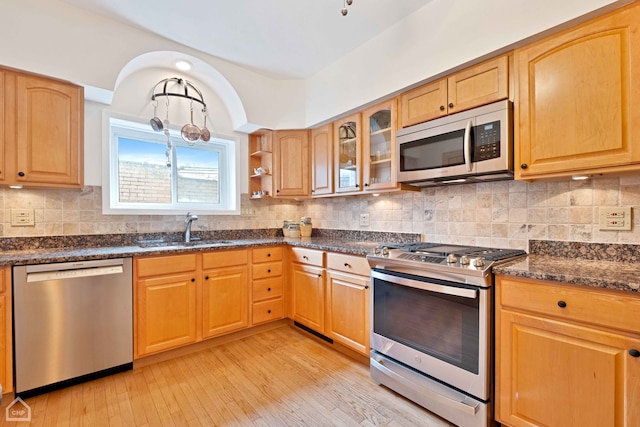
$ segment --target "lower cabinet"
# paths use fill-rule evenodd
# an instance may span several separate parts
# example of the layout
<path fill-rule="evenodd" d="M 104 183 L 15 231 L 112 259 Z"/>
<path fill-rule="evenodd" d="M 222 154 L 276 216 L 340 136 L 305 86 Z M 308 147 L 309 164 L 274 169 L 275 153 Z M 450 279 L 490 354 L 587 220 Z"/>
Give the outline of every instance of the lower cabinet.
<path fill-rule="evenodd" d="M 292 267 L 292 289 L 293 293 L 292 302 L 293 320 L 310 328 L 322 334 L 325 334 L 325 289 L 324 270 L 320 267 L 294 263 Z"/>
<path fill-rule="evenodd" d="M 239 250 L 237 251 L 213 252 L 202 254 L 203 279 L 202 284 L 202 338 L 208 338 L 242 329 L 249 327 L 249 305 L 248 301 L 249 283 L 249 250 Z"/>
<path fill-rule="evenodd" d="M 2 387 L 2 393 L 7 393 L 13 391 L 12 338 L 12 319 L 11 274 L 11 268 L 0 269 L 0 384 Z"/>
<path fill-rule="evenodd" d="M 507 426 L 636 426 L 640 418 L 640 342 L 640 297 L 612 291 L 586 289 L 550 282 L 497 276 L 496 367 L 496 419 Z"/>
<path fill-rule="evenodd" d="M 135 355 L 141 356 L 177 347 L 195 342 L 197 338 L 196 329 L 196 278 L 198 274 L 196 267 L 196 253 L 186 255 L 162 256 L 136 259 L 136 269 L 134 329 Z"/>

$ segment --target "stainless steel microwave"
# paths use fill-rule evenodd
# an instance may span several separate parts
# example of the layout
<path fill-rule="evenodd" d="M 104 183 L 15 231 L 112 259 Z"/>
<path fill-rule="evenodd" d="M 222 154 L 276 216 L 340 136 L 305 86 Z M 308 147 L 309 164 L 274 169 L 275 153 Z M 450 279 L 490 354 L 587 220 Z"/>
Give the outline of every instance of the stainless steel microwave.
<path fill-rule="evenodd" d="M 470 182 L 482 182 L 513 179 L 513 107 L 510 101 L 505 100 L 398 130 L 396 141 L 397 146 L 396 157 L 398 168 L 397 181 L 421 187 Z"/>

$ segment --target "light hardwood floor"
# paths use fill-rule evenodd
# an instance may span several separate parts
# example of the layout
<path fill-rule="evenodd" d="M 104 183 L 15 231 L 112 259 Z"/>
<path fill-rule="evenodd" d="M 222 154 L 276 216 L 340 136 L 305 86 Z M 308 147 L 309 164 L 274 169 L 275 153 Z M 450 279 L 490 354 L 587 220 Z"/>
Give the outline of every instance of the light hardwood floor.
<path fill-rule="evenodd" d="M 356 362 L 311 338 L 305 333 L 287 325 L 197 352 L 25 400 L 32 410 L 32 425 L 113 426 L 401 426 L 422 426 L 439 427 L 451 425 L 387 389 L 376 385 L 369 377 L 368 367 Z M 1 410 L 2 423 L 23 426 L 28 423 L 5 423 L 5 409 L 9 403 L 5 397 Z"/>

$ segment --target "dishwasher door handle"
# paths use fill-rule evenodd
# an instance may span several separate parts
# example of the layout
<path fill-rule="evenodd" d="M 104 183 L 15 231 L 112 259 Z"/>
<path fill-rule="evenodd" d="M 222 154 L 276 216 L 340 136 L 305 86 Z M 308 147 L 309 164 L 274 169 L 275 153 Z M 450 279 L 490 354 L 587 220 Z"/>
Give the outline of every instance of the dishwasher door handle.
<path fill-rule="evenodd" d="M 58 280 L 79 278 L 95 276 L 100 276 L 114 274 L 120 274 L 124 272 L 123 265 L 117 265 L 115 266 L 111 266 L 88 268 L 61 270 L 50 271 L 32 272 L 27 273 L 27 282 L 29 283 L 46 281 L 51 280 Z"/>

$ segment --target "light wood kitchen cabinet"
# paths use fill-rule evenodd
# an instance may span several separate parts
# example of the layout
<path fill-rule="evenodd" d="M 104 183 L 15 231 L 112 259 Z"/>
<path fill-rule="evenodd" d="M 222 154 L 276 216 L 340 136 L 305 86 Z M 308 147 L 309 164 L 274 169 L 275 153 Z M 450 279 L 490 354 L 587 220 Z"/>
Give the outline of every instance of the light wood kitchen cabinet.
<path fill-rule="evenodd" d="M 362 149 L 361 126 L 361 113 L 357 113 L 341 119 L 333 123 L 334 133 L 334 193 L 354 193 L 361 192 L 363 188 L 362 184 Z"/>
<path fill-rule="evenodd" d="M 134 301 L 135 313 L 134 319 L 135 337 L 135 353 L 137 357 L 169 349 L 196 342 L 197 338 L 196 306 L 197 300 L 197 285 L 196 281 L 198 276 L 196 254 L 187 254 L 139 258 L 135 259 L 135 276 L 136 274 Z"/>
<path fill-rule="evenodd" d="M 323 267 L 324 259 L 324 252 L 305 248 L 292 248 L 291 284 L 292 288 L 292 316 L 293 320 L 321 334 L 325 334 L 325 276 Z"/>
<path fill-rule="evenodd" d="M 274 132 L 274 154 L 275 196 L 284 198 L 291 197 L 308 197 L 310 194 L 310 170 L 309 166 L 310 162 L 309 137 L 308 131 L 304 130 L 283 130 Z"/>
<path fill-rule="evenodd" d="M 208 338 L 242 329 L 249 327 L 249 250 L 238 250 L 236 251 L 210 252 L 202 254 L 203 279 L 202 284 L 202 338 Z"/>
<path fill-rule="evenodd" d="M 253 199 L 271 197 L 273 194 L 273 131 L 267 130 L 260 130 L 249 135 L 249 196 Z"/>
<path fill-rule="evenodd" d="M 81 86 L 45 77 L 7 69 L 0 69 L 3 93 L 1 110 L 4 123 L 1 139 L 3 155 L 0 174 L 1 184 L 55 187 L 81 188 L 83 184 L 84 90 Z"/>
<path fill-rule="evenodd" d="M 502 55 L 455 73 L 445 78 L 431 82 L 400 95 L 401 127 L 406 127 L 447 115 L 508 98 L 509 94 L 509 55 Z"/>
<path fill-rule="evenodd" d="M 0 269 L 0 384 L 2 387 L 2 393 L 13 392 L 13 359 L 12 342 L 13 338 L 12 331 L 12 308 L 11 285 L 11 268 Z"/>
<path fill-rule="evenodd" d="M 280 246 L 252 249 L 252 323 L 253 325 L 284 318 L 283 272 L 283 250 Z"/>
<path fill-rule="evenodd" d="M 575 175 L 626 172 L 640 170 L 640 146 L 637 142 L 640 132 L 640 78 L 640 6 L 635 4 L 595 19 L 516 50 L 514 54 L 518 89 L 518 104 L 515 110 L 516 120 L 515 179 L 531 180 Z"/>
<path fill-rule="evenodd" d="M 565 426 L 569 425 L 592 426 L 633 426 L 640 418 L 640 342 L 640 297 L 624 292 L 574 286 L 553 282 L 497 275 L 496 280 L 497 295 L 496 308 L 496 419 L 502 423 L 511 426 Z"/>
<path fill-rule="evenodd" d="M 318 196 L 332 194 L 334 191 L 333 182 L 333 129 L 332 124 L 328 124 L 311 130 L 311 155 L 312 177 L 311 192 L 312 196 Z"/>
<path fill-rule="evenodd" d="M 369 356 L 370 318 L 370 269 L 365 257 L 333 253 L 327 253 L 327 335 L 335 341 L 365 356 Z"/>

